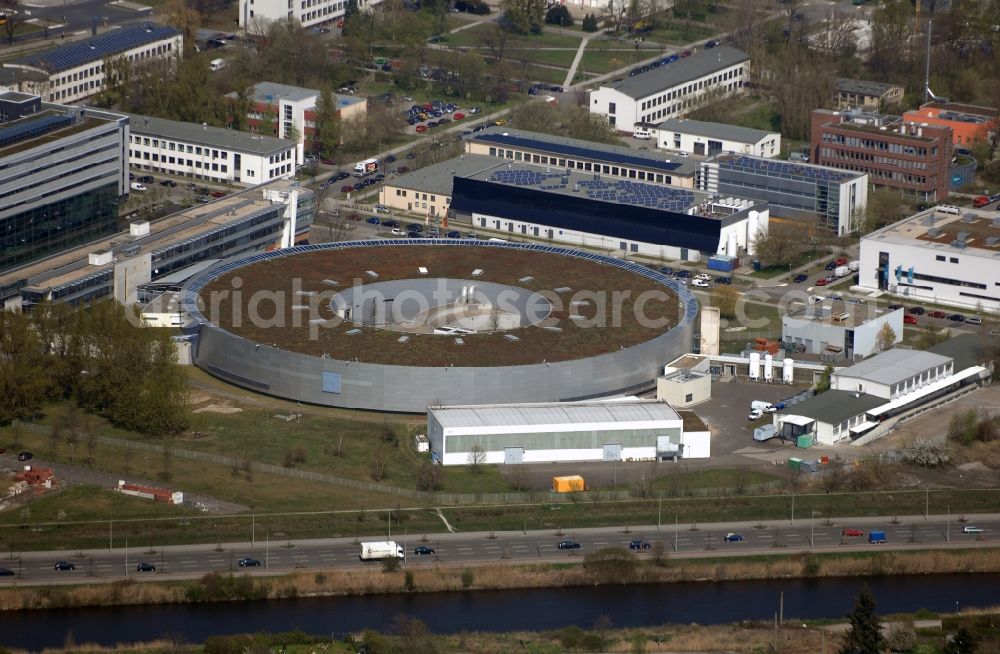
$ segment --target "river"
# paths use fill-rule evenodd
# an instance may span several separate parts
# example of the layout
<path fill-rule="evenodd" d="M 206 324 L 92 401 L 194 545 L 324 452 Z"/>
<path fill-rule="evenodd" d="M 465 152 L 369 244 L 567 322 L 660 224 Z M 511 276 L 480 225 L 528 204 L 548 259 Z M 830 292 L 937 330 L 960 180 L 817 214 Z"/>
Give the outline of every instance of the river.
<path fill-rule="evenodd" d="M 48 647 L 61 647 L 71 632 L 74 642 L 107 645 L 150 640 L 166 635 L 179 636 L 188 642 L 200 642 L 213 635 L 299 629 L 309 633 L 342 635 L 368 628 L 385 631 L 396 616 L 403 614 L 423 620 L 433 632 L 547 630 L 569 625 L 592 626 L 599 616 L 607 615 L 615 627 L 651 626 L 667 623 L 721 624 L 745 620 L 772 620 L 783 592 L 785 619 L 843 618 L 852 608 L 853 598 L 865 582 L 874 594 L 879 614 L 910 612 L 923 608 L 937 612 L 953 612 L 957 607 L 992 606 L 1000 604 L 1000 573 L 715 582 L 544 589 L 309 598 L 247 602 L 74 609 L 0 613 L 0 642 L 6 646 L 36 651 Z"/>

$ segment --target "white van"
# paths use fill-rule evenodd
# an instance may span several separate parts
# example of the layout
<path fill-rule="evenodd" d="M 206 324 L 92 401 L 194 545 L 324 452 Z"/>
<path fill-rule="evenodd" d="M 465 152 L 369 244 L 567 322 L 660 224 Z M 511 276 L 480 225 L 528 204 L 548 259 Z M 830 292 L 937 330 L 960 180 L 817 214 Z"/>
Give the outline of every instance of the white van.
<path fill-rule="evenodd" d="M 764 413 L 775 413 L 776 409 L 773 404 L 769 402 L 757 401 L 751 401 L 751 411 L 760 411 Z"/>
<path fill-rule="evenodd" d="M 147 190 L 145 185 L 141 183 L 137 182 L 132 182 L 130 185 L 130 190 L 138 192 L 144 192 Z"/>
<path fill-rule="evenodd" d="M 644 140 L 648 140 L 651 138 L 652 134 L 651 130 L 645 128 L 637 127 L 633 134 L 633 138 Z"/>
<path fill-rule="evenodd" d="M 218 71 L 224 68 L 226 64 L 225 60 L 220 58 L 216 58 L 218 59 L 213 59 L 210 63 L 210 70 L 214 72 Z"/>

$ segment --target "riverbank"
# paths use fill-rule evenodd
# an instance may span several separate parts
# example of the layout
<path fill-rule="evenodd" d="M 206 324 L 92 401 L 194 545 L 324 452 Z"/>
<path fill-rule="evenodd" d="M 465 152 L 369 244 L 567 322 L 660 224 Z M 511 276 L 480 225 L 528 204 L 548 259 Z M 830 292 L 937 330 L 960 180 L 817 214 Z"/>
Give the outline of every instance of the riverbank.
<path fill-rule="evenodd" d="M 974 550 L 939 550 L 781 555 L 675 561 L 662 552 L 640 558 L 623 549 L 600 550 L 573 564 L 441 566 L 406 570 L 321 570 L 277 576 L 240 573 L 213 573 L 194 581 L 127 580 L 72 586 L 10 587 L 0 589 L 0 612 L 77 607 L 148 605 L 333 596 L 352 596 L 438 592 L 572 587 L 601 585 L 654 584 L 699 581 L 712 582 L 781 579 L 1000 572 L 1000 551 L 994 549 Z"/>

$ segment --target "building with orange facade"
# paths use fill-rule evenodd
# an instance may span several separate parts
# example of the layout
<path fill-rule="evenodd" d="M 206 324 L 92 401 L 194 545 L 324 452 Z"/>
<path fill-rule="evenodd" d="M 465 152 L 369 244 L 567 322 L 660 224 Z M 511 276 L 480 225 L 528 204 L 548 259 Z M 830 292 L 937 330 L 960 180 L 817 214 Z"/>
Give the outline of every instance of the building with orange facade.
<path fill-rule="evenodd" d="M 954 145 L 970 145 L 977 142 L 987 142 L 997 138 L 1000 112 L 994 108 L 944 102 L 931 102 L 923 105 L 918 109 L 906 112 L 903 117 L 906 121 L 932 125 L 951 127 Z"/>

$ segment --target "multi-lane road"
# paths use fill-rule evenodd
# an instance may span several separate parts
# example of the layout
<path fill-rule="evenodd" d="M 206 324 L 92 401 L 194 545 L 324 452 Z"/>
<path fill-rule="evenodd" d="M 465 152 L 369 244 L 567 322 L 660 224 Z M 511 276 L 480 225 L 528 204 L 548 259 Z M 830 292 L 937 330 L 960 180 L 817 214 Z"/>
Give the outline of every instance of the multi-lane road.
<path fill-rule="evenodd" d="M 807 551 L 826 552 L 866 550 L 989 547 L 1000 546 L 1000 515 L 968 516 L 963 524 L 954 516 L 900 517 L 896 524 L 889 518 L 833 519 L 828 522 L 820 517 L 758 523 L 644 526 L 492 533 L 392 534 L 391 538 L 407 548 L 406 566 L 510 564 L 533 562 L 581 561 L 587 553 L 613 546 L 627 547 L 632 539 L 642 539 L 654 548 L 637 553 L 645 558 L 663 550 L 670 559 L 790 553 Z M 139 579 L 194 578 L 209 572 L 236 571 L 249 574 L 279 574 L 297 570 L 372 567 L 377 570 L 379 565 L 359 561 L 359 546 L 353 537 L 289 542 L 258 540 L 254 542 L 173 546 L 150 550 L 148 545 L 125 547 L 125 543 L 117 540 L 114 548 L 79 552 L 37 552 L 0 556 L 0 565 L 15 574 L 0 577 L 0 584 L 108 582 L 126 577 Z M 869 545 L 865 536 L 843 536 L 844 529 L 885 531 L 886 544 Z M 261 567 L 240 568 L 237 563 L 245 556 L 261 561 Z M 558 542 L 569 539 L 581 544 L 579 549 L 558 549 Z M 435 554 L 419 556 L 412 554 L 416 546 L 432 547 Z M 55 570 L 57 560 L 74 564 L 75 570 Z M 723 538 L 730 533 L 738 533 L 744 540 L 730 543 Z M 138 563 L 153 564 L 155 571 L 137 572 Z M 982 528 L 982 533 L 964 533 L 966 527 Z M 366 537 L 361 540 L 383 540 L 387 537 Z"/>

